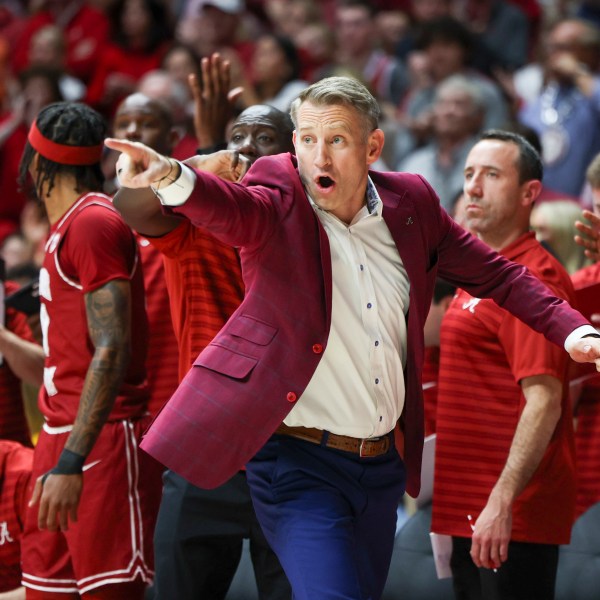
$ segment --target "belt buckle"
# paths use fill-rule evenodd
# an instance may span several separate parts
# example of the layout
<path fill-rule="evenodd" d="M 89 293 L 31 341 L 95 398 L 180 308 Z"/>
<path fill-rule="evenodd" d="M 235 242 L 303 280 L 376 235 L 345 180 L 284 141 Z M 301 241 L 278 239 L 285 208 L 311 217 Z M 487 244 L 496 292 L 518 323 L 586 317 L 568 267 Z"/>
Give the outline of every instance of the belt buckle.
<path fill-rule="evenodd" d="M 380 441 L 381 438 L 374 438 L 366 439 L 362 438 L 360 443 L 359 450 L 359 455 L 361 458 L 366 457 L 370 457 L 375 455 L 372 444 L 375 442 Z"/>

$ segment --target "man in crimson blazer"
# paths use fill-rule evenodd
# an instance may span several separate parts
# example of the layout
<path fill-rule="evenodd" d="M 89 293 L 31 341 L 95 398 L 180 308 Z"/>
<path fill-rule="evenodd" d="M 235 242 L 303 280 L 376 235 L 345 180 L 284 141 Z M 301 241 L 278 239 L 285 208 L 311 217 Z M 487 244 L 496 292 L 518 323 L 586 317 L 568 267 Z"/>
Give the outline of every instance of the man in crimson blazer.
<path fill-rule="evenodd" d="M 600 342 L 595 331 L 582 316 L 552 294 L 522 267 L 506 260 L 461 229 L 444 213 L 432 188 L 418 175 L 369 172 L 383 148 L 383 133 L 377 126 L 379 106 L 363 85 L 347 77 L 333 77 L 318 82 L 301 93 L 291 108 L 297 159 L 288 154 L 259 159 L 238 185 L 198 172 L 135 143 L 107 139 L 106 146 L 122 152 L 117 167 L 124 194 L 156 193 L 169 213 L 181 215 L 230 244 L 239 246 L 247 297 L 197 361 L 147 433 L 142 448 L 198 486 L 218 486 L 247 461 L 248 480 L 259 520 L 291 583 L 296 599 L 379 598 L 387 575 L 393 543 L 396 506 L 405 488 L 413 495 L 418 493 L 423 435 L 421 376 L 423 356 L 423 328 L 437 274 L 477 297 L 489 297 L 568 350 L 575 360 L 600 362 Z"/>

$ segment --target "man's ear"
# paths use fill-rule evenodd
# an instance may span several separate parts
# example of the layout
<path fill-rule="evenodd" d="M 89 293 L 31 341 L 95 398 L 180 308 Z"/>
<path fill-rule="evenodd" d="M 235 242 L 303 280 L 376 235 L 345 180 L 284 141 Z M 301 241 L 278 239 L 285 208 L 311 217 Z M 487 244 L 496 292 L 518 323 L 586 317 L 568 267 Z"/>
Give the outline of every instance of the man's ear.
<path fill-rule="evenodd" d="M 542 184 L 540 180 L 531 180 L 523 184 L 523 192 L 522 202 L 523 206 L 532 205 L 536 201 L 540 194 L 542 189 Z"/>
<path fill-rule="evenodd" d="M 367 145 L 368 149 L 367 160 L 367 164 L 371 165 L 379 158 L 383 149 L 385 138 L 384 132 L 380 129 L 374 129 L 369 135 Z"/>

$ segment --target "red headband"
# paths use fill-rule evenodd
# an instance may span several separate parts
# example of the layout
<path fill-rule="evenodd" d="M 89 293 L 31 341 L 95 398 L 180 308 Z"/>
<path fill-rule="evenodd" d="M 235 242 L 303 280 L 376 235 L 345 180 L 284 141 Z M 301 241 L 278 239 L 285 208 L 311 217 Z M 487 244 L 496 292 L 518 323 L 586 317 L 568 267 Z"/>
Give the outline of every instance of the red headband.
<path fill-rule="evenodd" d="M 30 144 L 41 156 L 55 162 L 68 165 L 92 165 L 100 161 L 103 149 L 103 144 L 92 146 L 73 146 L 57 143 L 43 136 L 39 130 L 35 121 L 34 121 L 31 126 L 28 136 L 28 140 Z"/>

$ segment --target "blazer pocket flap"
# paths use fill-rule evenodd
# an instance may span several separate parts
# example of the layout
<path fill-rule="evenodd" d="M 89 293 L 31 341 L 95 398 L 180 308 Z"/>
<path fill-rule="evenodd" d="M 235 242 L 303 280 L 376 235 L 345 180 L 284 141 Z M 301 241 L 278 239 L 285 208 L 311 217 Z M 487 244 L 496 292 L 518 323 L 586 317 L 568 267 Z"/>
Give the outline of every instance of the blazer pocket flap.
<path fill-rule="evenodd" d="M 257 363 L 257 359 L 234 352 L 227 348 L 213 344 L 209 344 L 194 362 L 194 366 L 200 366 L 230 377 L 236 379 L 242 379 L 248 376 Z"/>
<path fill-rule="evenodd" d="M 227 331 L 228 334 L 239 337 L 252 342 L 258 345 L 266 346 L 272 341 L 278 329 L 271 325 L 247 315 L 241 315 L 228 324 Z"/>

